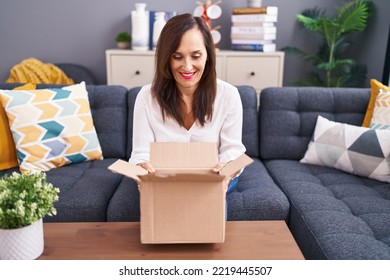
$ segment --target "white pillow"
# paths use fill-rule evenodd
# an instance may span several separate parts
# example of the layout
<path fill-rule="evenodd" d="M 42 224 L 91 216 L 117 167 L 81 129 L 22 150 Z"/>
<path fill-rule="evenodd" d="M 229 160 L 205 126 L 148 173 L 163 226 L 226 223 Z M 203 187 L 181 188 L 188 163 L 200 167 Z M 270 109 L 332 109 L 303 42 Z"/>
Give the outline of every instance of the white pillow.
<path fill-rule="evenodd" d="M 316 125 L 314 133 L 304 157 L 300 162 L 331 167 L 350 173 L 375 179 L 386 182 L 390 182 L 390 162 L 389 158 L 390 150 L 390 130 L 378 130 L 331 121 L 319 115 Z"/>

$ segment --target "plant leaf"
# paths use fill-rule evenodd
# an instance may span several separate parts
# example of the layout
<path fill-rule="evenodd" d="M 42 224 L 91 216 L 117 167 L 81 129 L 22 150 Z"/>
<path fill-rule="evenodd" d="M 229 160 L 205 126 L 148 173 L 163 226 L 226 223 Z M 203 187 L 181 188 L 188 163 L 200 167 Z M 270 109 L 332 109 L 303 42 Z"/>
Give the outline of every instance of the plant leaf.
<path fill-rule="evenodd" d="M 355 1 L 347 2 L 339 9 L 338 20 L 340 23 L 340 32 L 344 34 L 363 30 L 366 28 L 368 15 L 368 6 L 364 1 L 360 0 Z"/>
<path fill-rule="evenodd" d="M 281 48 L 281 50 L 288 54 L 292 54 L 302 58 L 307 61 L 311 61 L 314 63 L 316 63 L 321 62 L 321 61 L 318 56 L 310 54 L 298 48 L 294 47 L 283 47 L 285 48 Z"/>
<path fill-rule="evenodd" d="M 294 80 L 294 84 L 302 86 L 325 86 L 325 83 L 318 74 L 319 73 L 312 72 L 308 74 L 308 76 L 304 79 L 300 79 Z"/>
<path fill-rule="evenodd" d="M 313 18 L 300 14 L 299 13 L 296 17 L 297 21 L 309 30 L 317 32 L 321 34 L 322 34 L 321 22 L 321 18 Z"/>

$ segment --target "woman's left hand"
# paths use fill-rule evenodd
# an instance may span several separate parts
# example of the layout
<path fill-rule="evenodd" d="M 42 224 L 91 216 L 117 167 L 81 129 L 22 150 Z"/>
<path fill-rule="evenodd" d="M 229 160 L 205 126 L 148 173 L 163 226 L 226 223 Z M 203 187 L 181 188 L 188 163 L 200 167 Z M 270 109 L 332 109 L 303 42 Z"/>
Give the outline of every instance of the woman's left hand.
<path fill-rule="evenodd" d="M 227 164 L 225 163 L 219 162 L 219 163 L 215 165 L 212 169 L 212 170 L 217 173 Z"/>
<path fill-rule="evenodd" d="M 216 172 L 217 173 L 227 164 L 225 163 L 219 162 L 219 163 L 215 165 L 212 169 L 212 171 Z M 224 189 L 227 191 L 228 187 L 229 184 L 233 177 L 234 176 L 229 176 L 225 178 L 223 182 Z"/>

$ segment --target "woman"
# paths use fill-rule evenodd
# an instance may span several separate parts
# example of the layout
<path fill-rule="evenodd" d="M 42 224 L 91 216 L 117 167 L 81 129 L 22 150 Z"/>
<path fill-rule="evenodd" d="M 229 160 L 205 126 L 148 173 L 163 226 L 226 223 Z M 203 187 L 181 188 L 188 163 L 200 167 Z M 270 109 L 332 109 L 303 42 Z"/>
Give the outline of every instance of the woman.
<path fill-rule="evenodd" d="M 165 25 L 160 35 L 156 49 L 156 68 L 153 83 L 142 88 L 137 97 L 134 110 L 133 150 L 131 155 L 130 162 L 141 166 L 149 172 L 154 172 L 154 168 L 149 162 L 149 147 L 151 142 L 217 142 L 219 149 L 219 162 L 213 170 L 217 172 L 228 162 L 235 159 L 246 151 L 241 141 L 242 127 L 242 104 L 237 88 L 216 78 L 216 60 L 214 44 L 208 28 L 204 21 L 199 17 L 194 17 L 190 14 L 183 14 L 172 18 Z M 237 178 L 229 184 L 229 191 L 234 188 Z"/>

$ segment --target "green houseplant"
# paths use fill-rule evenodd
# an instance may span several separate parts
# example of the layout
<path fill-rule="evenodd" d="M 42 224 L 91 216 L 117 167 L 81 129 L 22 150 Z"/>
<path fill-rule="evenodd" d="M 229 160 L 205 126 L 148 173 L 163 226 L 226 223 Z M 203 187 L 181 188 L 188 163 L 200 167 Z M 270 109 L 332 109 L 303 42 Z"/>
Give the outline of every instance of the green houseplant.
<path fill-rule="evenodd" d="M 322 41 L 316 53 L 312 54 L 295 47 L 286 47 L 281 49 L 287 53 L 296 55 L 313 64 L 315 70 L 310 73 L 306 78 L 302 78 L 295 81 L 297 85 L 312 86 L 337 87 L 362 87 L 365 85 L 367 70 L 366 66 L 362 64 L 358 64 L 354 59 L 344 57 L 345 51 L 353 44 L 349 39 L 349 34 L 366 29 L 368 19 L 371 14 L 373 3 L 361 0 L 354 0 L 344 3 L 341 8 L 337 8 L 337 14 L 333 16 L 327 17 L 324 10 L 319 8 L 308 9 L 297 15 L 297 22 L 303 27 L 310 31 L 318 33 L 321 37 Z"/>
<path fill-rule="evenodd" d="M 55 215 L 56 213 L 53 203 L 58 200 L 59 189 L 46 181 L 46 173 L 26 174 L 20 174 L 15 172 L 11 175 L 4 175 L 0 180 L 0 228 L 5 229 L 20 228 L 31 224 L 37 221 L 47 215 Z"/>
<path fill-rule="evenodd" d="M 56 210 L 53 203 L 58 200 L 59 189 L 54 187 L 52 184 L 47 182 L 45 173 L 27 174 L 20 174 L 15 172 L 10 175 L 3 175 L 0 181 L 0 259 L 33 259 L 39 256 L 43 251 L 43 228 L 42 221 L 43 217 L 47 215 L 51 216 L 56 214 Z"/>
<path fill-rule="evenodd" d="M 132 39 L 130 34 L 126 31 L 121 31 L 123 32 L 120 32 L 116 35 L 115 40 L 117 43 L 118 48 L 123 49 L 128 49 L 130 45 Z"/>

